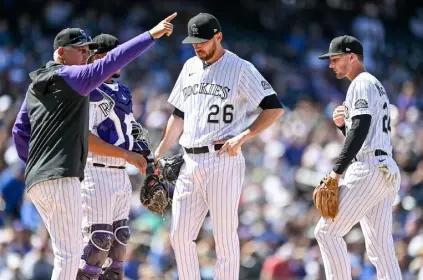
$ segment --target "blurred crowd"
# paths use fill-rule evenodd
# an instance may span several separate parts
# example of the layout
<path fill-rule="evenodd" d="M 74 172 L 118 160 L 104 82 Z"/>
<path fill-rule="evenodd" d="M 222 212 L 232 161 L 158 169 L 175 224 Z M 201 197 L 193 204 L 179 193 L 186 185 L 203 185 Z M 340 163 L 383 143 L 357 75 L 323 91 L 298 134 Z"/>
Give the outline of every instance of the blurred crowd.
<path fill-rule="evenodd" d="M 172 108 L 166 101 L 184 61 L 194 54 L 191 46 L 180 43 L 186 34 L 186 24 L 189 18 L 202 11 L 213 13 L 221 22 L 225 47 L 253 63 L 273 86 L 286 109 L 283 119 L 242 147 L 247 166 L 239 213 L 239 232 L 241 248 L 241 279 L 324 279 L 323 265 L 313 231 L 319 217 L 312 204 L 312 191 L 323 175 L 330 171 L 342 147 L 344 138 L 331 121 L 332 112 L 344 99 L 349 82 L 337 80 L 325 61 L 318 60 L 317 56 L 326 52 L 332 37 L 347 34 L 354 35 L 364 43 L 366 68 L 383 83 L 392 103 L 391 125 L 394 156 L 401 169 L 401 188 L 393 207 L 394 222 L 393 231 L 397 253 L 404 279 L 423 279 L 423 160 L 423 126 L 421 117 L 423 106 L 423 6 L 419 8 L 404 0 L 357 1 L 353 0 L 334 1 L 290 0 L 269 1 L 247 0 L 230 7 L 223 0 L 207 1 L 107 1 L 93 0 L 88 2 L 53 0 L 14 1 L 3 0 L 0 21 L 0 280 L 50 279 L 53 258 L 48 236 L 37 212 L 25 194 L 23 179 L 24 166 L 17 156 L 11 137 L 11 129 L 29 83 L 28 73 L 53 58 L 53 40 L 56 33 L 66 27 L 80 27 L 93 37 L 101 33 L 112 33 L 123 42 L 148 29 L 172 12 L 178 11 L 173 37 L 162 39 L 144 55 L 123 69 L 120 81 L 132 88 L 135 117 L 149 129 L 153 148 L 157 146 Z M 173 252 L 168 239 L 170 212 L 161 217 L 150 213 L 140 205 L 138 198 L 141 176 L 129 165 L 134 190 L 130 216 L 132 233 L 125 269 L 127 279 L 177 279 Z M 345 236 L 351 259 L 354 279 L 373 279 L 376 271 L 366 256 L 362 232 L 358 226 Z M 197 240 L 202 279 L 212 279 L 215 256 L 211 224 L 208 216 Z M 258 114 L 253 109 L 247 116 L 246 127 Z M 178 152 L 176 145 L 170 154 Z"/>

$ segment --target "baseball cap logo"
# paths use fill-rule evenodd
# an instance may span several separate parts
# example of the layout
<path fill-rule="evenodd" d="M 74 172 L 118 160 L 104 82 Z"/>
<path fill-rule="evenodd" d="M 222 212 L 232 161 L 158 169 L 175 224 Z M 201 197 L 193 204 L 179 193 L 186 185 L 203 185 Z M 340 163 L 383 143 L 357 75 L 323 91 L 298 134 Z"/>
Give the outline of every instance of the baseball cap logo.
<path fill-rule="evenodd" d="M 331 42 L 330 45 L 329 49 L 332 50 L 333 44 Z"/>
<path fill-rule="evenodd" d="M 197 24 L 193 24 L 191 27 L 192 33 L 194 35 L 198 35 L 199 33 L 198 34 L 198 29 L 196 25 Z"/>

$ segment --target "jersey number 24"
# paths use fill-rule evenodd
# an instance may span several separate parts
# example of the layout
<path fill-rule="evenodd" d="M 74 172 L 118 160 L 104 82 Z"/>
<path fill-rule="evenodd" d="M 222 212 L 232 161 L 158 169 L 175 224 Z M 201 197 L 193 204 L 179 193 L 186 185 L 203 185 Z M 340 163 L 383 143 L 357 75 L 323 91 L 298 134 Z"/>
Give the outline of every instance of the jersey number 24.
<path fill-rule="evenodd" d="M 382 118 L 383 124 L 382 123 L 383 127 L 383 132 L 388 133 L 388 131 L 391 131 L 390 118 L 389 116 L 388 118 L 388 113 L 389 111 L 387 110 L 387 114 L 383 116 L 383 120 Z M 383 106 L 383 109 L 389 109 L 387 107 L 387 103 L 385 102 Z"/>

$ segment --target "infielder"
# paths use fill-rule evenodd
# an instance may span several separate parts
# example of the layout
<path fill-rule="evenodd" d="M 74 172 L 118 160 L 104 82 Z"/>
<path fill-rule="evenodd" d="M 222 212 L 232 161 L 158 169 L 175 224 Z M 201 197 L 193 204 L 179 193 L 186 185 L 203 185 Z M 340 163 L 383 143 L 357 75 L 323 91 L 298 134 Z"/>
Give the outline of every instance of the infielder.
<path fill-rule="evenodd" d="M 172 33 L 173 27 L 169 20 L 176 16 L 176 13 L 161 22 L 155 27 L 121 45 L 109 53 L 106 57 L 86 66 L 89 48 L 97 48 L 96 44 L 80 28 L 67 28 L 58 33 L 54 41 L 54 59 L 29 75 L 32 80 L 14 126 L 12 134 L 19 157 L 26 162 L 25 182 L 29 196 L 39 212 L 51 237 L 55 258 L 52 279 L 71 280 L 76 278 L 83 246 L 81 229 L 82 217 L 82 210 L 80 182 L 84 177 L 84 171 L 88 150 L 88 123 L 89 93 L 120 69 L 133 60 L 152 45 L 155 39 Z M 146 162 L 142 156 L 134 164 L 145 170 Z"/>
<path fill-rule="evenodd" d="M 182 43 L 192 44 L 196 55 L 185 63 L 168 101 L 175 107 L 174 111 L 168 122 L 163 138 L 156 151 L 155 158 L 161 158 L 183 133 L 179 143 L 183 147 L 185 164 L 183 165 L 176 183 L 173 197 L 172 210 L 171 243 L 175 252 L 179 278 L 189 280 L 200 279 L 200 270 L 195 241 L 206 215 L 210 211 L 217 254 L 214 279 L 238 279 L 240 263 L 239 241 L 237 233 L 238 221 L 238 206 L 244 177 L 245 163 L 241 150 L 242 144 L 268 127 L 283 114 L 283 108 L 270 84 L 266 81 L 253 65 L 222 47 L 221 42 L 223 37 L 218 20 L 210 14 L 200 13 L 188 22 L 188 36 Z M 243 123 L 248 103 L 263 110 L 251 126 L 241 132 L 237 128 Z"/>
<path fill-rule="evenodd" d="M 399 169 L 392 156 L 390 117 L 390 103 L 384 88 L 376 78 L 365 70 L 363 62 L 363 46 L 356 38 L 349 36 L 341 36 L 332 40 L 327 54 L 319 57 L 321 59 L 330 59 L 329 67 L 334 70 L 338 79 L 347 78 L 352 81 L 347 93 L 344 105 L 337 107 L 334 113 L 333 119 L 337 127 L 341 129 L 346 137 L 343 149 L 330 176 L 339 181 L 341 175 L 346 170 L 345 176 L 339 187 L 339 212 L 334 220 L 322 218 L 315 229 L 315 235 L 321 250 L 327 279 L 351 279 L 351 269 L 346 244 L 343 238 L 358 221 L 360 223 L 364 236 L 369 259 L 377 269 L 377 279 L 387 279 L 397 280 L 402 278 L 395 252 L 392 234 L 392 205 L 400 184 L 400 178 Z"/>
<path fill-rule="evenodd" d="M 82 192 L 83 228 L 85 246 L 80 270 L 78 271 L 77 280 L 86 280 L 99 279 L 108 280 L 123 280 L 123 262 L 130 233 L 128 225 L 128 219 L 132 189 L 128 174 L 125 170 L 126 158 L 137 161 L 142 155 L 131 150 L 147 149 L 146 145 L 134 139 L 133 132 L 139 128 L 143 130 L 135 120 L 132 111 L 132 96 L 130 91 L 127 87 L 112 79 L 120 77 L 120 70 L 90 94 L 89 128 L 90 132 L 89 139 L 89 151 L 87 159 L 87 165 L 84 173 L 85 177 L 81 185 Z M 101 34 L 92 40 L 99 45 L 91 57 L 90 62 L 100 59 L 106 56 L 108 52 L 117 47 L 119 43 L 118 39 L 108 34 Z M 102 267 L 109 256 L 112 262 L 103 272 Z"/>

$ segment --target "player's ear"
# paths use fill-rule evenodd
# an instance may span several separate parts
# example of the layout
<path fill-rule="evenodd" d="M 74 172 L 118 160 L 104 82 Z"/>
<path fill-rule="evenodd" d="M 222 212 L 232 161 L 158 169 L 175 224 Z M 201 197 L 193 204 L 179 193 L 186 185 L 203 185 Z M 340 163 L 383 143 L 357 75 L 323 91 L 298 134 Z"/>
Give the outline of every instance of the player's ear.
<path fill-rule="evenodd" d="M 222 32 L 220 32 L 215 35 L 215 36 L 218 42 L 221 42 L 223 38 L 223 36 Z"/>

